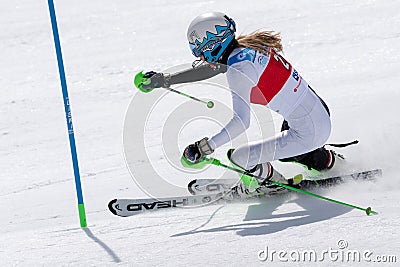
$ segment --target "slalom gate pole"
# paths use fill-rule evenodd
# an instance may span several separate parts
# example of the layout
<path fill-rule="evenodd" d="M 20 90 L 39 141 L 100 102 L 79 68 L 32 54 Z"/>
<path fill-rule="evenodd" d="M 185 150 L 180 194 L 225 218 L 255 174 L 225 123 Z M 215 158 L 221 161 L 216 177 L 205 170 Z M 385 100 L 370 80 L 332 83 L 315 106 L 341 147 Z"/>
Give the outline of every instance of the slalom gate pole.
<path fill-rule="evenodd" d="M 56 17 L 54 5 L 53 0 L 48 0 L 48 4 L 51 22 L 58 65 L 60 79 L 63 97 L 68 132 L 72 159 L 73 168 L 75 180 L 76 190 L 78 202 L 78 210 L 80 222 L 80 227 L 87 227 L 86 216 L 81 185 L 80 175 L 75 142 L 74 131 L 73 127 L 71 109 L 68 95 L 67 86 L 64 67 L 58 30 Z"/>
<path fill-rule="evenodd" d="M 364 208 L 343 202 L 326 197 L 310 192 L 294 187 L 288 185 L 273 181 L 269 181 L 270 184 L 273 184 L 294 191 L 311 196 L 318 198 L 338 204 L 352 208 L 364 211 L 367 215 L 374 214 L 378 214 L 377 212 L 372 210 L 371 207 L 365 208 Z M 257 176 L 242 170 L 223 164 L 220 160 L 213 158 L 207 158 L 205 159 L 206 163 L 225 168 L 252 178 L 260 178 Z"/>

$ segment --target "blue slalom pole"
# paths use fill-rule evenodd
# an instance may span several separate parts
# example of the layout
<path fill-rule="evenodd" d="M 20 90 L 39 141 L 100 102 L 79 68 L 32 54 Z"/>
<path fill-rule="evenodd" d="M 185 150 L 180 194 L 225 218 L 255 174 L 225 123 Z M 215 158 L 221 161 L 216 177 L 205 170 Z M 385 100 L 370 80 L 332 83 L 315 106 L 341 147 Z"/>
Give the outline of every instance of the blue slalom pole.
<path fill-rule="evenodd" d="M 48 0 L 49 11 L 50 15 L 53 34 L 57 58 L 60 79 L 63 97 L 68 131 L 72 160 L 75 180 L 76 190 L 78 202 L 78 209 L 81 227 L 87 227 L 86 217 L 81 184 L 79 168 L 77 155 L 75 141 L 70 104 L 68 95 L 67 86 L 64 67 L 59 36 L 56 17 L 54 5 L 53 0 Z"/>

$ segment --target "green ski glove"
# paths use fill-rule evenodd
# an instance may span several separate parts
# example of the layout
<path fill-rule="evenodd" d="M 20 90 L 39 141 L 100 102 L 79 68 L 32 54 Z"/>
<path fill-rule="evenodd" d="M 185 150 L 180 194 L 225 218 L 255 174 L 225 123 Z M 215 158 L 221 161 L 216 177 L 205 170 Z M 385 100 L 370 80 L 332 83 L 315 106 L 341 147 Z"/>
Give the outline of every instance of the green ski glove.
<path fill-rule="evenodd" d="M 152 71 L 144 73 L 143 71 L 136 74 L 134 79 L 134 83 L 137 88 L 141 91 L 145 93 L 151 92 L 152 90 L 156 88 L 163 87 L 168 88 L 170 84 L 169 85 L 170 75 L 168 74 L 159 73 Z"/>

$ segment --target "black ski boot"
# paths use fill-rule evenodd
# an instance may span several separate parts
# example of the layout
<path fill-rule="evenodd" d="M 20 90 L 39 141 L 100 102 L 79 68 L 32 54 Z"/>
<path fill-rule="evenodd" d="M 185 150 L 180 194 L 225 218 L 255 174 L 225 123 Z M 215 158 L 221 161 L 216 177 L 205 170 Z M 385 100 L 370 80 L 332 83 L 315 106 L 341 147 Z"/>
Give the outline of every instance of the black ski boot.
<path fill-rule="evenodd" d="M 331 169 L 334 165 L 335 163 L 335 159 L 337 155 L 333 150 L 328 150 L 323 147 L 322 147 L 313 151 L 297 156 L 289 158 L 282 159 L 279 161 L 286 162 L 296 162 L 301 164 L 307 168 L 309 170 L 311 170 L 322 171 Z"/>

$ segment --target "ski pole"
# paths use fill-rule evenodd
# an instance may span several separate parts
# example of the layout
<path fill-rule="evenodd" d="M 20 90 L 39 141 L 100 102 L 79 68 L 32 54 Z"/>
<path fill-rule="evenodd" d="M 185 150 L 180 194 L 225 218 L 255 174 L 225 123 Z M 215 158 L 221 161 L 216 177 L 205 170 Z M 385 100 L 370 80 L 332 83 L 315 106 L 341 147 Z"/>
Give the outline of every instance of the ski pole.
<path fill-rule="evenodd" d="M 167 90 L 178 94 L 186 97 L 199 102 L 202 103 L 206 104 L 208 108 L 212 108 L 214 107 L 214 103 L 211 101 L 206 101 L 199 99 L 195 97 L 182 92 L 169 87 L 162 87 Z"/>
<path fill-rule="evenodd" d="M 144 76 L 147 74 L 142 71 L 138 73 L 137 73 L 134 78 L 134 83 L 136 87 L 140 90 L 145 93 L 149 93 L 156 88 L 145 89 L 141 86 L 150 84 L 151 83 L 151 79 Z M 215 104 L 211 101 L 204 101 L 202 100 L 187 94 L 174 89 L 169 87 L 161 87 L 167 90 L 178 94 L 196 101 L 207 105 L 208 108 L 213 108 Z"/>
<path fill-rule="evenodd" d="M 213 158 L 206 158 L 202 161 L 197 164 L 192 164 L 186 160 L 183 155 L 181 161 L 185 167 L 198 168 L 203 168 L 207 164 L 211 164 L 217 166 L 242 174 L 251 178 L 253 178 L 253 181 L 247 181 L 243 181 L 246 185 L 250 187 L 254 187 L 258 186 L 258 182 L 255 178 L 262 178 L 252 174 L 246 171 L 242 170 L 223 164 L 220 160 Z M 371 207 L 364 208 L 360 207 L 347 203 L 336 200 L 326 197 L 310 192 L 294 187 L 288 185 L 273 181 L 267 181 L 269 184 L 273 184 L 294 191 L 311 196 L 345 206 L 355 209 L 363 210 L 367 215 L 374 214 L 378 214 L 377 212 L 372 210 Z"/>

